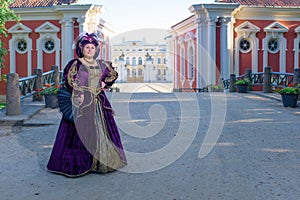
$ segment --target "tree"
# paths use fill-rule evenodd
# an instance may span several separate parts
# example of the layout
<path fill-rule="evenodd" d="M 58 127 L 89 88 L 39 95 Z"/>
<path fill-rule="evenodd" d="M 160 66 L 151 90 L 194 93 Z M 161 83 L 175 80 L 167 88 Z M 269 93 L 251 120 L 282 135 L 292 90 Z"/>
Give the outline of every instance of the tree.
<path fill-rule="evenodd" d="M 0 69 L 4 67 L 4 57 L 7 53 L 7 49 L 3 46 L 2 38 L 3 36 L 6 37 L 7 35 L 7 30 L 5 26 L 7 20 L 11 20 L 19 22 L 19 16 L 16 15 L 13 10 L 11 10 L 9 6 L 13 1 L 14 0 L 0 0 Z"/>

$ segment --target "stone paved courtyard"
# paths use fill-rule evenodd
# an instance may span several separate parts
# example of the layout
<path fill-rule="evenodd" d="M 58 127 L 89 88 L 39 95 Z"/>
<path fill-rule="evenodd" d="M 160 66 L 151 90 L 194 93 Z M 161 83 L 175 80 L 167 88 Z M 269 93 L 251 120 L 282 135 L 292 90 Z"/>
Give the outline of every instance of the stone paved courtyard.
<path fill-rule="evenodd" d="M 298 199 L 300 195 L 300 139 L 299 130 L 300 108 L 286 108 L 282 106 L 281 102 L 251 94 L 230 93 L 226 95 L 225 113 L 224 124 L 219 117 L 213 125 L 222 125 L 222 129 L 214 145 L 211 140 L 207 145 L 212 145 L 211 151 L 201 159 L 199 155 L 199 151 L 204 142 L 211 124 L 213 98 L 221 98 L 222 94 L 218 93 L 205 93 L 190 94 L 186 93 L 179 94 L 171 93 L 113 93 L 110 97 L 116 113 L 116 117 L 125 149 L 130 159 L 129 166 L 119 171 L 104 175 L 98 174 L 89 174 L 83 177 L 73 179 L 50 173 L 45 170 L 46 166 L 61 116 L 57 109 L 44 109 L 20 126 L 1 126 L 0 145 L 0 199 L 7 200 L 61 199 L 65 200 L 82 199 L 108 200 L 112 199 L 129 200 L 135 199 L 151 200 L 155 199 L 168 200 L 209 200 L 234 200 L 272 199 L 293 200 Z M 153 152 L 158 154 L 151 158 Z M 168 144 L 173 148 L 167 149 Z M 140 157 L 133 153 L 139 153 Z M 177 157 L 173 155 L 178 153 Z"/>

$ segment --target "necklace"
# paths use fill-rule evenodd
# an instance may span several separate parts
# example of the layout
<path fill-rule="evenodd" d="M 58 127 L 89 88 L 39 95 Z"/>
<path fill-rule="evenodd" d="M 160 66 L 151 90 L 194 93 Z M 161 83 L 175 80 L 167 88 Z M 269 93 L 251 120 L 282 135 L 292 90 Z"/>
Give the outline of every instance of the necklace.
<path fill-rule="evenodd" d="M 93 58 L 92 61 L 90 61 L 85 58 L 83 58 L 88 64 L 93 65 L 95 64 L 95 60 Z"/>

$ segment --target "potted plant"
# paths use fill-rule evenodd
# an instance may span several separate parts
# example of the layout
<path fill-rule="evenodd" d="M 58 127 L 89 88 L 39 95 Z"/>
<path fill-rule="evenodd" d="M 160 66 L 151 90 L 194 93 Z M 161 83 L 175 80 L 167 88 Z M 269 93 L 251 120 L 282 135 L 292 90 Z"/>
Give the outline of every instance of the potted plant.
<path fill-rule="evenodd" d="M 40 94 L 43 95 L 44 95 L 45 99 L 45 103 L 46 107 L 52 108 L 56 108 L 58 107 L 57 98 L 57 94 L 60 87 L 61 86 L 52 86 L 49 84 L 45 84 L 45 87 L 41 90 Z"/>
<path fill-rule="evenodd" d="M 210 92 L 223 92 L 224 90 L 224 88 L 220 85 L 211 85 L 209 86 Z"/>
<path fill-rule="evenodd" d="M 294 87 L 288 86 L 290 87 L 286 87 L 276 91 L 280 94 L 281 94 L 282 100 L 284 107 L 291 107 L 295 108 L 297 105 L 298 96 L 300 92 L 299 88 L 298 87 Z"/>
<path fill-rule="evenodd" d="M 247 93 L 248 91 L 248 87 L 250 84 L 250 80 L 247 78 L 242 78 L 244 79 L 240 79 L 235 82 L 235 84 L 237 87 L 238 92 L 241 93 Z"/>

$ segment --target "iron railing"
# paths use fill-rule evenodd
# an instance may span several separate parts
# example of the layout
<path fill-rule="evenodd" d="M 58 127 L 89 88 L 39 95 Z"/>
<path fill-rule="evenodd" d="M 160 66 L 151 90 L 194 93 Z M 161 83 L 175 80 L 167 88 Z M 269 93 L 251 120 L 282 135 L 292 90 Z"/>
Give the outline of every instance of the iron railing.
<path fill-rule="evenodd" d="M 271 77 L 269 85 L 275 87 L 280 87 L 280 88 L 284 87 L 288 87 L 288 86 L 293 84 L 294 80 L 294 75 L 295 74 L 291 73 L 272 72 L 270 74 Z M 249 78 L 253 86 L 261 86 L 263 85 L 265 80 L 264 77 L 264 72 L 258 72 L 256 73 L 251 73 Z M 224 88 L 227 89 L 231 88 L 230 87 L 230 79 L 225 79 L 227 80 L 222 80 Z M 234 82 L 242 78 L 245 78 L 245 74 L 238 76 L 233 80 Z"/>
<path fill-rule="evenodd" d="M 32 76 L 21 78 L 20 77 L 19 82 L 20 98 L 22 99 L 26 97 L 30 96 L 36 93 L 36 85 L 37 75 L 32 75 Z M 50 71 L 43 73 L 42 77 L 43 83 L 43 85 L 50 84 L 50 85 L 54 85 L 54 70 L 50 70 Z M 62 74 L 63 76 L 62 72 L 59 72 L 59 82 L 62 83 L 63 78 Z"/>

